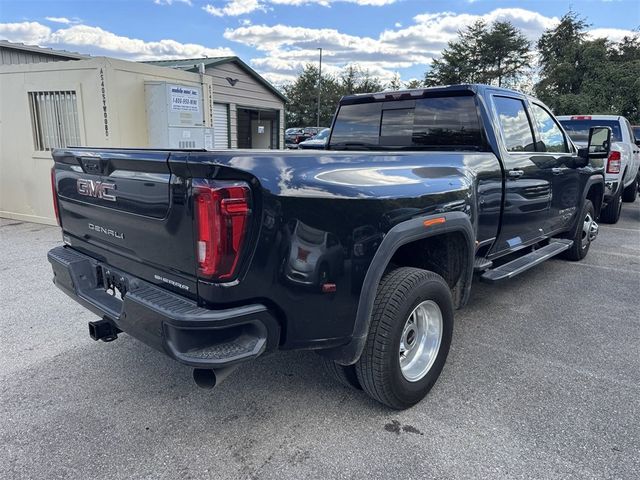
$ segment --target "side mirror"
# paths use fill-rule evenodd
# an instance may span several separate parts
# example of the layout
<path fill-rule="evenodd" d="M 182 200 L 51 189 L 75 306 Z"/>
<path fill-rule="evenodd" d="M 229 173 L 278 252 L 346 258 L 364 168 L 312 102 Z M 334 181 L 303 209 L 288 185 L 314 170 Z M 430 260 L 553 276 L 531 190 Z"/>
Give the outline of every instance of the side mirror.
<path fill-rule="evenodd" d="M 589 158 L 607 158 L 610 152 L 612 131 L 610 127 L 592 127 L 589 131 L 588 154 Z"/>
<path fill-rule="evenodd" d="M 578 149 L 578 157 L 575 161 L 575 166 L 579 168 L 587 166 L 590 159 L 604 159 L 608 158 L 610 152 L 612 131 L 610 127 L 591 127 L 589 131 L 589 139 L 587 147 Z"/>

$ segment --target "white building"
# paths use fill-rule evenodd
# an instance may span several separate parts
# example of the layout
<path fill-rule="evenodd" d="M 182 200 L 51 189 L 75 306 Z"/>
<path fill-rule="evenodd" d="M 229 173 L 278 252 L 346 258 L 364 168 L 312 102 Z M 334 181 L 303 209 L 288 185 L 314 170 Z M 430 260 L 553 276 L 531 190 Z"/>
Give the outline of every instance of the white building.
<path fill-rule="evenodd" d="M 191 148 L 283 148 L 284 97 L 256 73 L 237 58 L 186 60 L 184 65 L 138 63 L 103 57 L 88 57 L 73 53 L 0 42 L 0 217 L 51 224 L 55 223 L 50 187 L 51 149 L 65 146 Z"/>

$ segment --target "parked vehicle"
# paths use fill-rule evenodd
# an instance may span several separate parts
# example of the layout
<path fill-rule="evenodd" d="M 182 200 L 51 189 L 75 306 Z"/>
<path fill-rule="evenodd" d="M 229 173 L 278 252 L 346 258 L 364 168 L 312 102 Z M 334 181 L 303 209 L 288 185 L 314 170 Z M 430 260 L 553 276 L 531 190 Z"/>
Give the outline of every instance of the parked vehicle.
<path fill-rule="evenodd" d="M 345 385 L 361 389 L 383 404 L 396 409 L 408 408 L 425 397 L 441 373 L 452 341 L 454 309 L 463 307 L 469 298 L 474 272 L 489 283 L 510 278 L 560 253 L 574 262 L 585 257 L 598 232 L 597 218 L 604 194 L 604 173 L 596 164 L 609 154 L 611 128 L 591 128 L 588 149 L 577 150 L 544 104 L 515 91 L 477 84 L 344 97 L 341 101 L 325 152 L 183 151 L 70 148 L 55 150 L 52 177 L 55 208 L 65 244 L 48 252 L 56 286 L 101 318 L 88 324 L 92 339 L 112 341 L 123 331 L 191 367 L 197 385 L 211 389 L 239 365 L 275 350 L 316 349 L 333 375 Z"/>
<path fill-rule="evenodd" d="M 298 148 L 298 143 L 303 140 L 299 139 L 304 135 L 304 128 L 289 128 L 285 130 L 285 144 L 286 148 Z"/>
<path fill-rule="evenodd" d="M 600 217 L 603 222 L 615 224 L 619 219 L 623 201 L 633 202 L 637 196 L 638 186 L 638 173 L 640 165 L 640 147 L 636 143 L 632 127 L 625 117 L 613 115 L 579 115 L 577 116 L 559 116 L 558 118 L 569 135 L 578 146 L 586 146 L 588 139 L 589 129 L 594 126 L 609 126 L 612 130 L 612 142 L 611 151 L 606 163 L 605 184 L 605 200 L 606 206 L 603 210 Z"/>
<path fill-rule="evenodd" d="M 636 145 L 640 145 L 640 126 L 638 125 L 632 125 L 632 129 L 634 134 L 635 140 Z"/>
<path fill-rule="evenodd" d="M 304 141 L 299 144 L 299 148 L 304 149 L 325 149 L 327 142 L 331 129 L 325 128 L 316 135 L 307 140 Z"/>
<path fill-rule="evenodd" d="M 326 127 L 306 127 L 304 128 L 290 128 L 285 131 L 285 144 L 287 148 L 294 149 L 298 148 L 300 143 L 310 139 L 315 136 Z"/>

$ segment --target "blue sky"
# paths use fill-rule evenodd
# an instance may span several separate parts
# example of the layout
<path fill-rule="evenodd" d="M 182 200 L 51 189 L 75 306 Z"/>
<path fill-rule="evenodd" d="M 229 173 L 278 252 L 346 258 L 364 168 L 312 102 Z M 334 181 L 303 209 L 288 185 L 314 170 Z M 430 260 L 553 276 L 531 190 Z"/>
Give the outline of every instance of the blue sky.
<path fill-rule="evenodd" d="M 231 55 L 237 55 L 274 83 L 290 81 L 306 62 L 317 62 L 318 46 L 324 49 L 323 70 L 336 74 L 347 64 L 355 63 L 386 80 L 398 73 L 403 80 L 422 77 L 429 64 L 455 35 L 457 30 L 480 18 L 487 20 L 508 20 L 521 28 L 533 42 L 545 29 L 553 26 L 570 7 L 588 20 L 593 36 L 605 36 L 615 41 L 640 26 L 640 0 L 509 1 L 493 0 L 127 0 L 0 0 L 0 39 L 80 52 L 136 60 Z"/>

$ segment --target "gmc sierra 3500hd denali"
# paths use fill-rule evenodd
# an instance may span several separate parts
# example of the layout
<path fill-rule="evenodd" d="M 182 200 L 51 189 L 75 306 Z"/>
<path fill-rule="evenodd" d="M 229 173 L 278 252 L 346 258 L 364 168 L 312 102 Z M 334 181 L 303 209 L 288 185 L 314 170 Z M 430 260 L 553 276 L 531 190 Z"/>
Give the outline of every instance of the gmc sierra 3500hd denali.
<path fill-rule="evenodd" d="M 453 312 L 468 300 L 474 272 L 488 282 L 509 278 L 561 252 L 570 260 L 582 260 L 596 234 L 604 187 L 603 170 L 595 166 L 608 156 L 611 131 L 605 127 L 592 128 L 588 149 L 577 150 L 545 105 L 518 92 L 476 84 L 426 89 L 351 96 L 341 99 L 326 150 L 313 152 L 255 151 L 176 151 L 73 148 L 55 150 L 52 177 L 55 206 L 65 245 L 48 252 L 57 286 L 102 319 L 89 323 L 91 338 L 110 341 L 123 331 L 193 368 L 197 385 L 211 388 L 238 365 L 277 349 L 314 349 L 322 355 L 330 371 L 345 385 L 359 388 L 389 407 L 403 409 L 420 401 L 434 384 L 444 365 L 452 338 Z"/>

